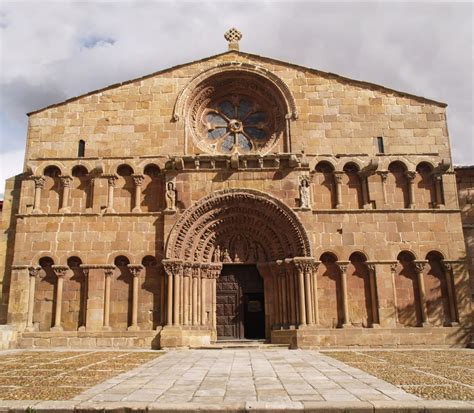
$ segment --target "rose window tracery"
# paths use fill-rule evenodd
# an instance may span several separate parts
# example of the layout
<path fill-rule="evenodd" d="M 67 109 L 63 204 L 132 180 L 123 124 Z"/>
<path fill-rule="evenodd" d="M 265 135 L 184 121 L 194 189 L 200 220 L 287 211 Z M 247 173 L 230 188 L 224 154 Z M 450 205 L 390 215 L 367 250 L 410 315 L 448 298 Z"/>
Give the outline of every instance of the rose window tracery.
<path fill-rule="evenodd" d="M 285 105 L 279 92 L 271 83 L 262 78 L 247 73 L 235 72 L 230 72 L 214 76 L 206 80 L 196 87 L 192 96 L 189 101 L 188 126 L 196 146 L 206 153 L 221 154 L 231 154 L 236 152 L 244 154 L 267 153 L 271 150 L 283 135 L 285 128 Z"/>
<path fill-rule="evenodd" d="M 205 110 L 203 118 L 203 126 L 207 131 L 207 137 L 211 144 L 219 150 L 223 152 L 232 152 L 236 147 L 244 152 L 248 152 L 254 149 L 260 148 L 267 140 L 271 133 L 271 124 L 268 116 L 264 109 L 257 103 L 248 97 L 234 95 L 226 97 Z"/>

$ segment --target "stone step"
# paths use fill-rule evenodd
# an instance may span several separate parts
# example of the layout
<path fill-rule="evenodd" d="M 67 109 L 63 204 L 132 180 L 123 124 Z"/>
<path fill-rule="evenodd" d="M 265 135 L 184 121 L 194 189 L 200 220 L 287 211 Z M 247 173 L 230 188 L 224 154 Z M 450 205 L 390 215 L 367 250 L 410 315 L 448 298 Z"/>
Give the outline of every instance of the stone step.
<path fill-rule="evenodd" d="M 288 345 L 284 344 L 275 344 L 269 343 L 264 340 L 220 340 L 216 342 L 205 346 L 199 347 L 199 349 L 218 349 L 216 350 L 225 349 L 279 349 L 288 349 Z"/>

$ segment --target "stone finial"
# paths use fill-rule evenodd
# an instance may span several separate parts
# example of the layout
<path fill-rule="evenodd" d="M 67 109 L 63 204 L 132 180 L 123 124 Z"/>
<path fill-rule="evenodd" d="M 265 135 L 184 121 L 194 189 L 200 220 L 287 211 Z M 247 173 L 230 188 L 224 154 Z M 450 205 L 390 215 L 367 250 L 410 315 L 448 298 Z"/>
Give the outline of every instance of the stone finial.
<path fill-rule="evenodd" d="M 242 33 L 237 29 L 233 27 L 226 32 L 225 31 L 224 38 L 229 42 L 228 49 L 229 50 L 234 50 L 238 51 L 239 49 L 239 41 L 240 41 L 242 37 Z"/>

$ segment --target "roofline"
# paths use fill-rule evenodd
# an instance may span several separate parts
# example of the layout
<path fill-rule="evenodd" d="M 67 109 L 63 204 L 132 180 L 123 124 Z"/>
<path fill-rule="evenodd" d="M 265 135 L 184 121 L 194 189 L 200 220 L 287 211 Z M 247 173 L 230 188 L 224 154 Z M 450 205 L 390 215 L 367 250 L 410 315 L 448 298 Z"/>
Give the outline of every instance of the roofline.
<path fill-rule="evenodd" d="M 229 54 L 234 53 L 253 58 L 257 58 L 268 62 L 287 65 L 294 68 L 338 80 L 355 84 L 361 87 L 368 87 L 396 94 L 402 97 L 406 97 L 443 107 L 448 107 L 447 103 L 442 102 L 416 95 L 390 88 L 377 84 L 345 77 L 340 75 L 315 69 L 276 59 L 250 53 L 233 50 L 229 50 L 225 52 L 209 56 L 208 57 L 177 65 L 136 78 L 122 82 L 117 83 L 98 89 L 73 97 L 67 99 L 27 113 L 27 117 L 45 110 L 66 104 L 85 97 L 111 89 L 126 85 L 188 66 L 194 64 L 204 62 Z"/>
<path fill-rule="evenodd" d="M 473 169 L 474 171 L 474 165 L 454 165 L 454 169 L 457 170 L 468 170 Z"/>

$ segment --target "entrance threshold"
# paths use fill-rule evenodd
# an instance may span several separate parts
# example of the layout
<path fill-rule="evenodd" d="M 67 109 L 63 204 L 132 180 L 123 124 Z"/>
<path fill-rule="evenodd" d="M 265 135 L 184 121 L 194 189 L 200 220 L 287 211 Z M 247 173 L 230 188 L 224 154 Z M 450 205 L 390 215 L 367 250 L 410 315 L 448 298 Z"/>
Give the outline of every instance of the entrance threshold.
<path fill-rule="evenodd" d="M 251 339 L 225 339 L 221 340 L 217 340 L 215 343 L 205 346 L 199 347 L 199 349 L 218 349 L 216 350 L 225 349 L 284 349 L 288 349 L 290 345 L 284 344 L 273 344 L 268 341 L 264 339 L 253 340 Z"/>

